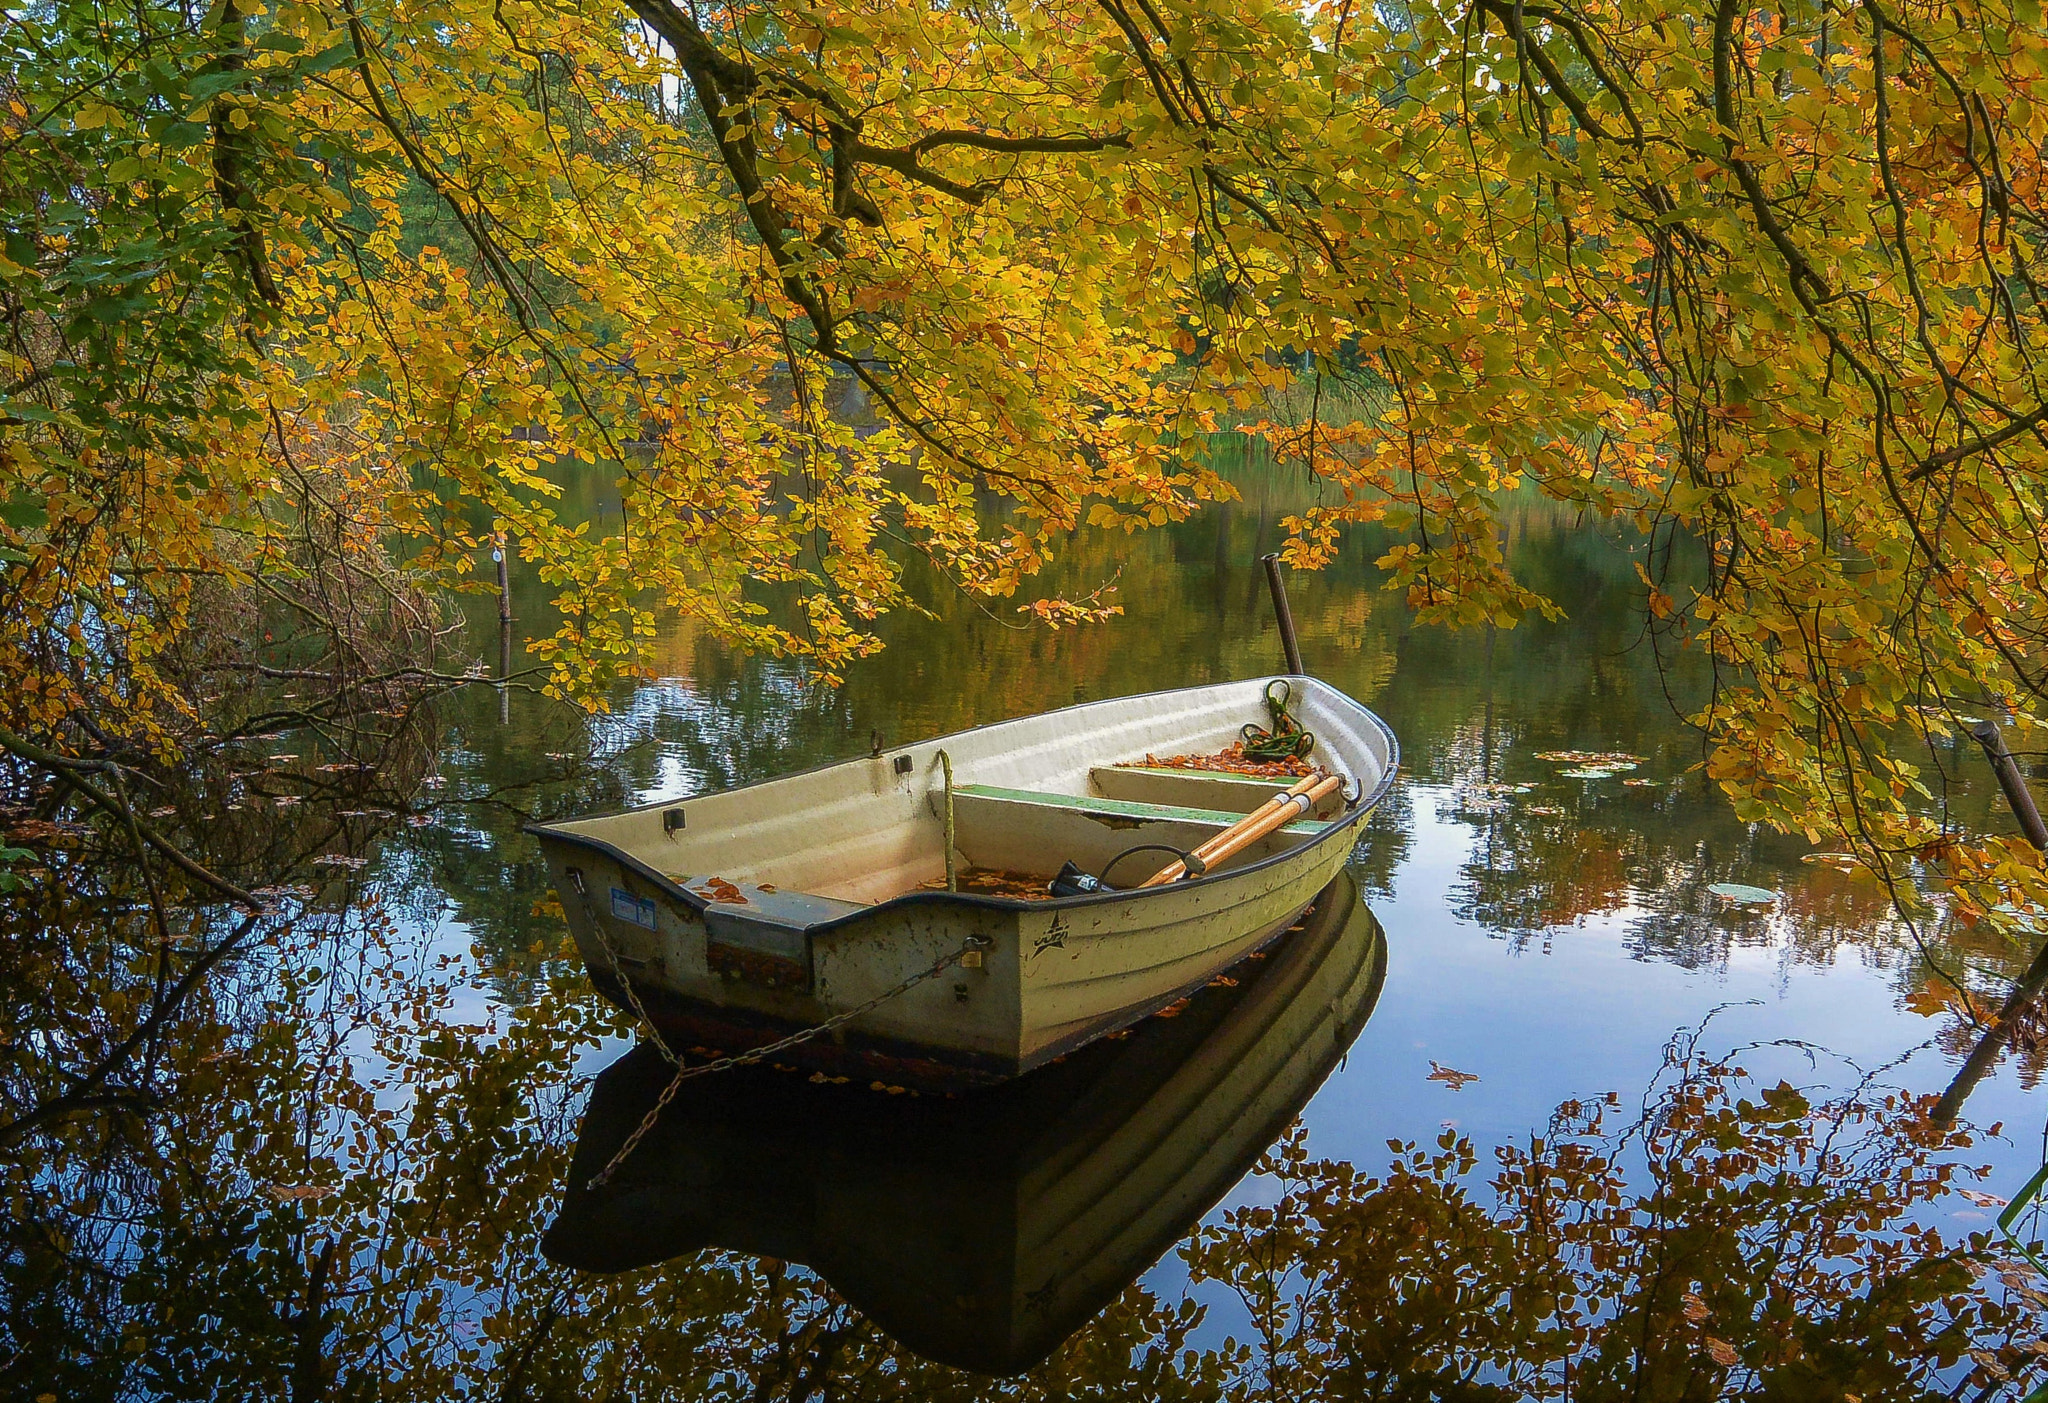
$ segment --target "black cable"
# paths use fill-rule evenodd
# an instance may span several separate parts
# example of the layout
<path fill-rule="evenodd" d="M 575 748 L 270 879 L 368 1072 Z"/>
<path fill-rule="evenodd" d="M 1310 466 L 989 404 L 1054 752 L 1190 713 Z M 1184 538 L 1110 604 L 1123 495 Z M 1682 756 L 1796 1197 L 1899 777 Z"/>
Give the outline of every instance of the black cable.
<path fill-rule="evenodd" d="M 1128 848 L 1111 859 L 1103 868 L 1097 879 L 1107 886 L 1109 871 L 1125 858 L 1137 853 L 1150 850 L 1170 852 L 1181 860 L 1189 876 L 1199 876 L 1207 871 L 1206 864 L 1191 851 L 1182 850 L 1171 845 L 1155 843 L 1147 843 Z"/>

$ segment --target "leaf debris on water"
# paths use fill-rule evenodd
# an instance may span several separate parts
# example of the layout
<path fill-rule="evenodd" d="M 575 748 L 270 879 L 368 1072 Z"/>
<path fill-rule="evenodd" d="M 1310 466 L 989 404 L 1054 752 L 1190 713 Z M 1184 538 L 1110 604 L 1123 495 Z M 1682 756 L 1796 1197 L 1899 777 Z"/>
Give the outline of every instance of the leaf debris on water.
<path fill-rule="evenodd" d="M 1432 1070 L 1425 1079 L 1444 1083 L 1453 1091 L 1460 1090 L 1466 1084 L 1480 1079 L 1478 1075 L 1446 1067 L 1431 1059 L 1430 1064 Z"/>

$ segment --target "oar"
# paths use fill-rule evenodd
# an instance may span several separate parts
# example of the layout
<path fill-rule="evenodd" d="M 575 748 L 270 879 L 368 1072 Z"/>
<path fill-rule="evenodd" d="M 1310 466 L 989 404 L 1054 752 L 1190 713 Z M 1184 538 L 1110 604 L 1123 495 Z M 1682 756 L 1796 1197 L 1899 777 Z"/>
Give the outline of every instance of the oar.
<path fill-rule="evenodd" d="M 1331 776 L 1318 780 L 1314 775 L 1305 778 L 1195 849 L 1191 855 L 1207 866 L 1233 854 L 1303 813 L 1309 812 L 1320 799 L 1342 784 L 1341 777 Z M 1175 861 L 1139 885 L 1143 888 L 1178 880 L 1188 870 L 1183 862 Z"/>
<path fill-rule="evenodd" d="M 1191 856 L 1206 860 L 1209 853 L 1234 832 L 1283 809 L 1292 811 L 1292 801 L 1310 790 L 1320 781 L 1318 776 L 1312 774 L 1302 778 L 1283 792 L 1275 794 L 1258 807 L 1238 820 L 1222 832 L 1206 840 L 1192 851 Z M 1161 880 L 1175 880 L 1180 874 L 1180 863 L 1160 875 Z"/>

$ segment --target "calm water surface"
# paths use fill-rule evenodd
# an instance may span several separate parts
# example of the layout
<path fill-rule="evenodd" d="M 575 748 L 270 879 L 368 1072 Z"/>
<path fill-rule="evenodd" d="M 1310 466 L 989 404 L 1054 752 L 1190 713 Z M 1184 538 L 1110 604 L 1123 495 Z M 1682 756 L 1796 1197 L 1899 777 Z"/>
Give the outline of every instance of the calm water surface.
<path fill-rule="evenodd" d="M 236 1084 L 258 1107 L 196 1116 L 153 1171 L 94 1181 L 98 1252 L 126 1273 L 101 1322 L 17 1272 L 12 1300 L 52 1313 L 40 1345 L 14 1331 L 13 1377 L 104 1394 L 287 1392 L 683 1396 L 966 1396 L 986 1385 L 894 1349 L 918 1330 L 869 1325 L 782 1257 L 798 1258 L 825 1233 L 818 1163 L 864 1185 L 861 1214 L 909 1213 L 900 1241 L 974 1220 L 933 1185 L 972 1181 L 1000 1217 L 1030 1155 L 960 1168 L 934 1145 L 965 1132 L 895 1098 L 759 1073 L 681 1116 L 649 1163 L 711 1156 L 670 1187 L 663 1212 L 722 1192 L 716 1145 L 748 1183 L 740 1226 L 662 1220 L 651 1197 L 636 1260 L 675 1259 L 608 1277 L 549 1265 L 538 1243 L 557 1213 L 593 1079 L 632 1045 L 624 1027 L 582 984 L 524 821 L 692 794 L 945 731 L 1075 702 L 1273 671 L 1279 651 L 1256 563 L 1292 502 L 1284 479 L 1248 475 L 1245 500 L 1187 525 L 1129 539 L 1075 538 L 1058 582 L 1084 591 L 1113 577 L 1124 615 L 1102 626 L 1051 634 L 934 588 L 935 618 L 891 625 L 887 650 L 826 691 L 777 661 L 737 661 L 686 627 L 663 635 L 659 679 L 619 690 L 611 714 L 587 719 L 534 696 L 471 694 L 450 712 L 425 820 L 385 836 L 324 915 L 338 942 L 246 967 L 221 1024 L 254 1048 L 270 1014 L 300 1021 Z M 1332 569 L 1291 583 L 1308 667 L 1378 711 L 1400 735 L 1403 775 L 1359 849 L 1353 877 L 1384 932 L 1384 980 L 1357 1035 L 1308 1101 L 1292 1154 L 1384 1173 L 1396 1142 L 1432 1149 L 1449 1128 L 1479 1155 L 1466 1183 L 1482 1201 L 1495 1150 L 1547 1135 L 1560 1105 L 1608 1105 L 1617 1130 L 1664 1075 L 1675 1036 L 1738 1061 L 1759 1089 L 1786 1077 L 1816 1102 L 1871 1075 L 1910 1092 L 1941 1089 L 1963 1046 L 1922 947 L 1951 969 L 2010 970 L 2016 957 L 1937 923 L 1908 930 L 1868 879 L 1806 858 L 1807 845 L 1738 824 L 1700 774 L 1701 742 L 1678 716 L 1709 684 L 1696 659 L 1660 660 L 1643 626 L 1631 541 L 1537 503 L 1508 522 L 1515 566 L 1568 611 L 1564 622 L 1456 634 L 1417 627 L 1371 565 L 1385 544 L 1360 532 Z M 1228 1360 L 1274 1324 L 1258 1292 L 1152 1243 L 1141 1284 L 1019 1389 L 1199 1394 L 1280 1376 Z M 2009 1195 L 2042 1161 L 2038 1060 L 2008 1061 L 1969 1105 L 1973 1121 L 2005 1127 L 1960 1155 L 1995 1172 L 1976 1189 Z M 1214 1232 L 1290 1203 L 1292 1177 L 1263 1174 L 1215 1184 Z M 1953 1237 L 1987 1230 L 1996 1207 L 1951 1193 L 1911 1207 L 1910 1219 Z M 182 1205 L 207 1193 L 173 1185 L 180 1162 L 249 1181 L 204 1231 Z M 1950 750 L 1956 811 L 1968 823 L 1998 823 L 1971 755 Z M 1627 753 L 1638 767 L 1606 778 L 1571 777 L 1557 750 Z M 1771 904 L 1734 908 L 1707 887 L 1730 881 L 1770 889 Z M 1195 1033 L 1143 1053 L 1163 1085 Z M 901 1138 L 900 1196 L 878 1187 L 894 1158 L 873 1124 Z M 757 1189 L 793 1159 L 807 1166 L 784 1197 Z M 540 630 L 545 608 L 520 581 L 521 628 Z M 1460 1375 L 1475 1387 L 1514 1376 L 1498 1359 Z M 52 1157 L 52 1181 L 108 1172 Z M 1648 1153 L 1638 1138 L 1615 1161 L 1640 1175 Z M 635 1103 L 623 1069 L 604 1093 Z M 936 1339 L 950 1306 L 923 1304 Z M 1177 1385 L 1165 1361 L 1191 1348 Z M 758 1256 L 697 1249 L 736 1241 Z"/>

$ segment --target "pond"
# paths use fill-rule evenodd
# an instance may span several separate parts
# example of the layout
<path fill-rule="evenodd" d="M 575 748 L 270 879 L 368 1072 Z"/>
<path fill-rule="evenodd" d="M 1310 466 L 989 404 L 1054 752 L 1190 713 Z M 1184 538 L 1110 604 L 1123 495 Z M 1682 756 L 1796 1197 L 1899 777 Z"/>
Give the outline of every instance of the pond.
<path fill-rule="evenodd" d="M 1402 774 L 1353 858 L 1344 910 L 1180 1013 L 983 1106 L 962 1106 L 756 1068 L 690 1093 L 636 1155 L 645 1171 L 625 1206 L 577 1204 L 577 1186 L 666 1079 L 582 976 L 525 821 L 683 796 L 1067 703 L 1278 671 L 1279 647 L 1257 562 L 1298 502 L 1284 473 L 1244 469 L 1244 500 L 1149 535 L 1073 538 L 1055 576 L 1066 591 L 1111 588 L 1124 613 L 1102 625 L 1051 632 L 927 582 L 933 617 L 892 622 L 885 649 L 827 691 L 779 661 L 736 660 L 688 626 L 662 634 L 657 678 L 619 689 L 610 714 L 586 718 L 524 691 L 473 689 L 445 707 L 408 823 L 342 830 L 271 940 L 222 967 L 145 1116 L 76 1119 L 20 1148 L 11 1190 L 1 1382 L 12 1397 L 323 1396 L 1610 1396 L 1919 1397 L 1922 1387 L 2024 1395 L 2045 1298 L 1991 1221 L 2043 1159 L 2039 1042 L 2006 1061 L 1968 1103 L 1976 1130 L 1945 1140 L 1906 1098 L 1942 1089 L 1971 1040 L 1949 978 L 1981 989 L 2026 958 L 1938 921 L 1905 922 L 1866 873 L 1736 820 L 1701 772 L 1701 740 L 1682 720 L 1713 679 L 1647 628 L 1629 535 L 1531 499 L 1508 513 L 1504 543 L 1518 573 L 1565 608 L 1563 621 L 1453 633 L 1417 626 L 1372 564 L 1387 542 L 1358 531 L 1329 570 L 1290 578 L 1308 668 L 1384 716 L 1401 738 Z M 1043 1189 L 1087 1152 L 1124 1170 L 1087 1190 L 1099 1250 L 1027 1281 L 1075 1213 L 1050 1222 Z M 1966 741 L 1941 754 L 1961 822 L 2006 822 Z M 16 1014 L 9 1056 L 57 1047 L 67 1009 Z M 1315 1055 L 1277 1052 L 1311 1004 L 1342 1034 Z M 545 631 L 535 582 L 514 577 L 521 631 Z M 1036 1292 L 1037 1334 L 987 1308 Z M 495 657 L 495 619 L 475 610 L 477 652 Z M 1731 882 L 1769 897 L 1738 904 L 1712 889 Z M 1192 1086 L 1226 1043 L 1232 1070 Z"/>

